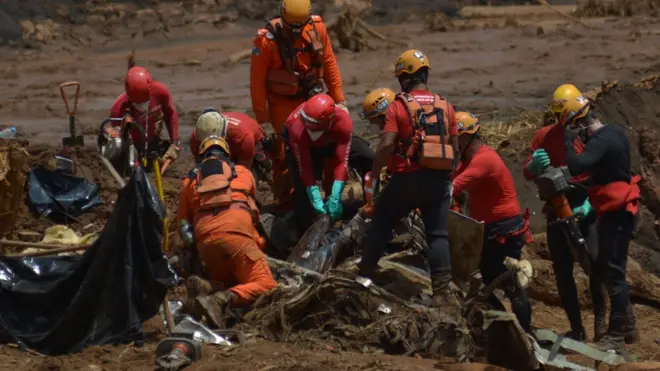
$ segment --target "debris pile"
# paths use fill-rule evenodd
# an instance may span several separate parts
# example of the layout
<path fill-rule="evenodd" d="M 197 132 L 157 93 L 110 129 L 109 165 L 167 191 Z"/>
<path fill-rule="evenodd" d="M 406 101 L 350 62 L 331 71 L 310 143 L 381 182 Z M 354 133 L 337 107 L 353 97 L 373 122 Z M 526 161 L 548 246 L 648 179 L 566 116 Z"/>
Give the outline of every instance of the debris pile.
<path fill-rule="evenodd" d="M 258 300 L 254 309 L 245 317 L 249 324 L 258 327 L 267 338 L 274 341 L 322 341 L 340 349 L 364 352 L 384 351 L 390 354 L 418 355 L 433 358 L 449 358 L 459 361 L 467 360 L 474 349 L 468 329 L 454 318 L 423 306 L 414 306 L 376 286 L 355 276 L 336 271 L 316 283 L 293 291 L 281 288 Z"/>
<path fill-rule="evenodd" d="M 580 3 L 575 13 L 576 16 L 587 17 L 594 17 L 615 16 L 628 17 L 638 15 L 657 16 L 660 9 L 660 2 L 656 0 L 587 0 Z"/>

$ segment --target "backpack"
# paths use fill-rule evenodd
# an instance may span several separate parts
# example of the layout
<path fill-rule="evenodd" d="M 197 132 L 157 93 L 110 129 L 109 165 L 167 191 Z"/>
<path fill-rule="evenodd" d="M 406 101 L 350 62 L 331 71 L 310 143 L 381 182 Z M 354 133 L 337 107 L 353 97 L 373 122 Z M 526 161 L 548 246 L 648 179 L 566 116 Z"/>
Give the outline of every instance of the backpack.
<path fill-rule="evenodd" d="M 404 151 L 404 156 L 409 162 L 412 158 L 423 168 L 452 171 L 454 167 L 455 154 L 453 146 L 446 141 L 449 136 L 449 103 L 438 95 L 434 94 L 434 100 L 432 104 L 421 104 L 411 95 L 407 93 L 399 93 L 396 98 L 403 102 L 407 109 L 413 126 L 413 135 Z"/>

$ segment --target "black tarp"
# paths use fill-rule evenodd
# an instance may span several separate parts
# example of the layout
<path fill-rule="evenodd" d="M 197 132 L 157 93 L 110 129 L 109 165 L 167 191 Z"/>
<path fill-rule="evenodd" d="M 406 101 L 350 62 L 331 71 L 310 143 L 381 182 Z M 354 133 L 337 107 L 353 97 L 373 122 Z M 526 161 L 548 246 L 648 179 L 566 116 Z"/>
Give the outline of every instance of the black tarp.
<path fill-rule="evenodd" d="M 22 258 L 0 257 L 0 336 L 6 341 L 20 342 L 27 347 L 46 354 L 61 354 L 77 352 L 88 346 L 132 342 L 141 342 L 144 338 L 142 322 L 156 315 L 168 288 L 174 285 L 176 277 L 161 250 L 162 224 L 165 208 L 141 167 L 136 170 L 127 186 L 120 191 L 116 206 L 98 240 L 81 257 Z"/>
<path fill-rule="evenodd" d="M 29 175 L 28 187 L 26 203 L 37 216 L 46 216 L 57 222 L 62 223 L 66 222 L 67 218 L 75 217 L 102 203 L 98 195 L 98 186 L 82 178 L 57 170 L 51 170 L 38 166 L 32 169 Z"/>

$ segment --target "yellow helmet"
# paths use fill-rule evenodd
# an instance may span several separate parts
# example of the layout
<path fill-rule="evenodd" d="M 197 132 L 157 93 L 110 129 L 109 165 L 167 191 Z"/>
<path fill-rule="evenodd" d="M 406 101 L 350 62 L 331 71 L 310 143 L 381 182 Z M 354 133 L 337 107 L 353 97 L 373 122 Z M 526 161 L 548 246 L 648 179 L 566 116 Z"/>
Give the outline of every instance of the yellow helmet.
<path fill-rule="evenodd" d="M 557 114 L 562 113 L 564 105 L 569 99 L 573 99 L 583 95 L 581 93 L 574 85 L 568 84 L 563 84 L 557 88 L 553 94 L 553 98 L 551 106 L 552 111 Z"/>
<path fill-rule="evenodd" d="M 226 137 L 227 125 L 227 121 L 226 117 L 213 108 L 207 108 L 198 118 L 196 122 L 196 135 L 198 140 L 202 141 L 210 136 L 217 136 L 222 138 Z"/>
<path fill-rule="evenodd" d="M 227 156 L 232 156 L 227 141 L 223 138 L 215 135 L 211 135 L 202 141 L 199 148 L 199 156 L 203 155 L 206 151 L 215 146 L 219 147 L 225 152 Z"/>
<path fill-rule="evenodd" d="M 393 103 L 397 95 L 391 89 L 385 88 L 378 88 L 367 94 L 363 101 L 361 110 L 357 113 L 362 120 L 374 118 L 385 114 L 391 103 Z"/>
<path fill-rule="evenodd" d="M 416 72 L 421 68 L 425 67 L 431 69 L 430 64 L 428 59 L 426 55 L 422 52 L 418 50 L 414 49 L 410 49 L 401 54 L 398 58 L 395 65 L 395 75 L 398 77 L 404 74 L 412 74 Z"/>
<path fill-rule="evenodd" d="M 457 122 L 458 134 L 459 136 L 465 134 L 473 134 L 477 133 L 480 129 L 479 119 L 473 114 L 469 112 L 462 111 L 455 113 L 455 117 Z"/>
<path fill-rule="evenodd" d="M 558 117 L 558 122 L 562 125 L 570 125 L 576 120 L 585 117 L 588 113 L 591 105 L 588 99 L 584 98 L 579 90 L 573 85 L 569 84 L 565 84 L 558 87 L 553 94 L 552 110 Z"/>
<path fill-rule="evenodd" d="M 296 28 L 300 28 L 310 21 L 311 13 L 311 0 L 283 0 L 280 9 L 280 15 L 285 23 L 290 26 Z"/>

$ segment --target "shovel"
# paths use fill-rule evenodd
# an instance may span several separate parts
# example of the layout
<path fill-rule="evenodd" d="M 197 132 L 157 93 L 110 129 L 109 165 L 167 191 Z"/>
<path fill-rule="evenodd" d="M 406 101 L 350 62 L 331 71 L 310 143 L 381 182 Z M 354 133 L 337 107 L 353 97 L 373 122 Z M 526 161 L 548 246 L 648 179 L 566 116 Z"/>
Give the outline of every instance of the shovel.
<path fill-rule="evenodd" d="M 79 97 L 80 89 L 80 83 L 73 81 L 61 83 L 60 88 L 61 95 L 64 101 L 69 117 L 69 126 L 70 136 L 62 139 L 63 147 L 80 147 L 84 146 L 83 136 L 77 136 L 76 134 L 75 121 L 76 123 L 75 115 Z M 73 105 L 74 106 L 70 107 L 68 98 L 66 92 L 67 88 L 72 88 L 70 87 L 75 87 L 75 93 L 74 98 Z"/>

